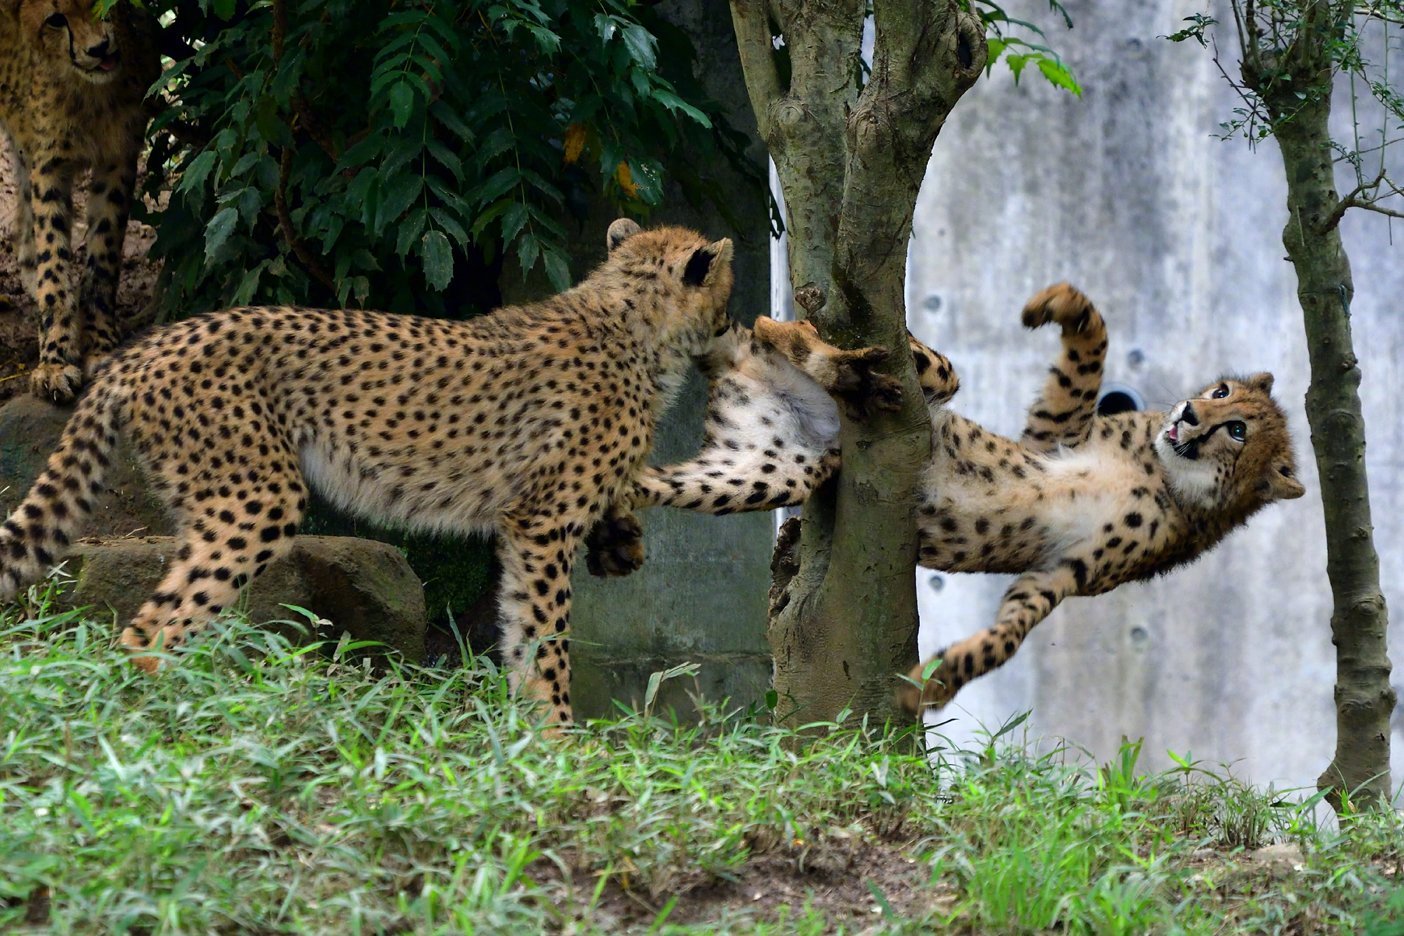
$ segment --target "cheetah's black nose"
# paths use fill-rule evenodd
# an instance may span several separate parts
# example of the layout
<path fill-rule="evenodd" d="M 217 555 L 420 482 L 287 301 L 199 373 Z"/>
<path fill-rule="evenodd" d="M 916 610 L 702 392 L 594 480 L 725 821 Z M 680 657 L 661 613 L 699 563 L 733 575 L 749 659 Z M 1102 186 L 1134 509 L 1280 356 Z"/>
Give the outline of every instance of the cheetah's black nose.
<path fill-rule="evenodd" d="M 103 58 L 108 55 L 110 47 L 110 43 L 108 39 L 104 39 L 103 41 L 87 49 L 86 54 L 93 58 Z"/>
<path fill-rule="evenodd" d="M 1181 415 L 1180 420 L 1191 426 L 1198 426 L 1199 420 L 1193 410 L 1192 405 L 1187 403 L 1184 408 Z"/>

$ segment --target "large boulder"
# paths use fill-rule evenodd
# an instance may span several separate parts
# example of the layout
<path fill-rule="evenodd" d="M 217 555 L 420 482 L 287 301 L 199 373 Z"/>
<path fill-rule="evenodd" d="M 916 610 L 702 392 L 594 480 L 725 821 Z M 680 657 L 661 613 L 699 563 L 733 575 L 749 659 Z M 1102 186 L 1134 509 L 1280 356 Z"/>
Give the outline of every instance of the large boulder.
<path fill-rule="evenodd" d="M 415 663 L 424 660 L 426 613 L 423 588 L 399 550 L 386 544 L 352 537 L 296 536 L 289 554 L 272 565 L 247 588 L 238 607 L 255 623 L 306 619 L 282 605 L 289 604 L 305 608 L 329 623 L 307 639 L 335 639 L 345 632 L 353 639 L 378 641 Z M 178 545 L 172 537 L 149 537 L 86 541 L 74 545 L 66 567 L 77 583 L 63 597 L 70 607 L 91 606 L 115 611 L 119 622 L 126 623 L 153 592 L 175 557 Z M 290 636 L 301 636 L 295 628 L 286 628 Z"/>
<path fill-rule="evenodd" d="M 0 520 L 18 507 L 56 447 L 63 428 L 72 412 L 71 408 L 58 407 L 24 392 L 0 406 Z M 120 441 L 112 465 L 104 480 L 106 494 L 96 499 L 95 513 L 83 523 L 78 533 L 100 537 L 115 537 L 135 535 L 164 535 L 175 532 L 162 504 L 150 492 L 138 463 L 125 443 Z"/>

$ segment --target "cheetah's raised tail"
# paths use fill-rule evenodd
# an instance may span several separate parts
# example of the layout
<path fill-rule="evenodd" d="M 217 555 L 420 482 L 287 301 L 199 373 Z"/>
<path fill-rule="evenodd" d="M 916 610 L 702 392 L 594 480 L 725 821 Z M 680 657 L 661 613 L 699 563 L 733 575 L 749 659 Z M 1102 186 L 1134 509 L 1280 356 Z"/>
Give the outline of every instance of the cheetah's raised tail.
<path fill-rule="evenodd" d="M 39 580 L 67 549 L 80 523 L 93 510 L 94 500 L 101 492 L 116 444 L 121 405 L 113 392 L 99 387 L 82 398 L 64 429 L 58 447 L 22 503 L 0 527 L 0 602 L 11 601 L 20 588 Z"/>

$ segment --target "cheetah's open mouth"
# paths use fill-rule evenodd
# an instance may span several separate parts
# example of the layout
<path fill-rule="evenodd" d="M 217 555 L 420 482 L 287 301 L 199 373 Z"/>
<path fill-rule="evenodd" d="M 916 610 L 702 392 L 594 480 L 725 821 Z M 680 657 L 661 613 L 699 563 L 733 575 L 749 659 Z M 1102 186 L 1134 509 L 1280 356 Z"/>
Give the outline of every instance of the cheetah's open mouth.
<path fill-rule="evenodd" d="M 1195 460 L 1199 458 L 1199 449 L 1203 439 L 1199 438 L 1181 441 L 1180 434 L 1180 427 L 1181 423 L 1177 421 L 1164 431 L 1164 435 L 1177 455 L 1188 460 Z"/>
<path fill-rule="evenodd" d="M 74 60 L 74 66 L 81 71 L 94 76 L 105 76 L 117 69 L 121 61 L 120 53 L 114 52 L 97 59 L 93 64 L 84 64 Z"/>

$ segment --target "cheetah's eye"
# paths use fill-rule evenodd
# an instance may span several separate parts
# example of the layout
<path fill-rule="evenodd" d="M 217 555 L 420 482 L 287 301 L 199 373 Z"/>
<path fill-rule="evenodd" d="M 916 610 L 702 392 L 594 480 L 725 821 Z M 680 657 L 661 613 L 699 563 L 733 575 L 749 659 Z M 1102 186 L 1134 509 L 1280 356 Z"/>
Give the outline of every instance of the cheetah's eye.
<path fill-rule="evenodd" d="M 1227 423 L 1226 428 L 1229 436 L 1234 440 L 1242 443 L 1246 437 L 1246 425 L 1244 422 L 1235 420 Z"/>
<path fill-rule="evenodd" d="M 1227 397 L 1231 391 L 1227 385 L 1228 384 L 1222 384 L 1212 392 L 1211 397 L 1215 399 L 1219 399 Z"/>
<path fill-rule="evenodd" d="M 62 29 L 67 27 L 67 19 L 62 13 L 55 13 L 46 18 L 44 24 L 49 27 L 57 29 Z"/>

